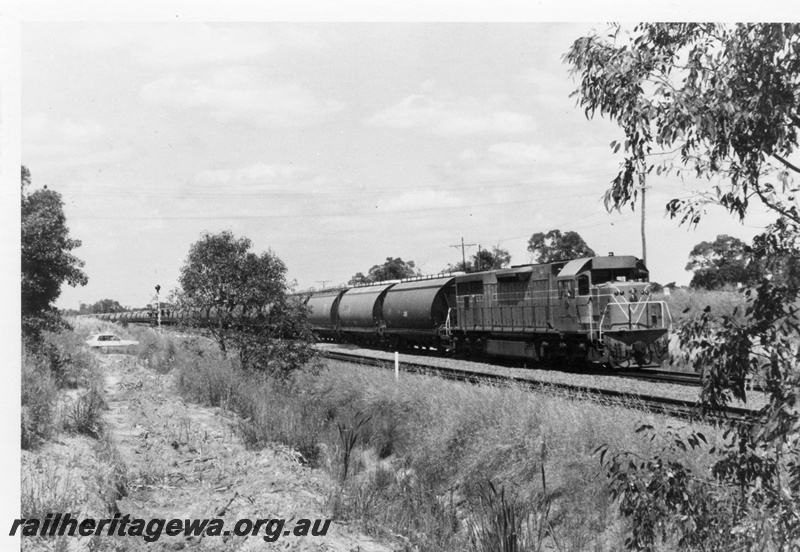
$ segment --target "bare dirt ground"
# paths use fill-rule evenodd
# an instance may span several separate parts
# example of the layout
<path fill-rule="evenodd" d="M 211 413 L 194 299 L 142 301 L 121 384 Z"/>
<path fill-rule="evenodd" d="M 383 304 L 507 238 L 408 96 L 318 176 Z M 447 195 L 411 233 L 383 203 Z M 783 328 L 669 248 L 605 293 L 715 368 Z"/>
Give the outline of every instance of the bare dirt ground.
<path fill-rule="evenodd" d="M 68 437 L 23 461 L 31 470 L 45 456 L 59 465 L 86 466 L 84 471 L 101 469 L 116 471 L 119 483 L 111 490 L 90 483 L 100 480 L 107 482 L 115 478 L 98 478 L 91 474 L 70 472 L 70 485 L 84 482 L 85 514 L 101 515 L 99 503 L 135 518 L 192 519 L 220 518 L 225 520 L 225 529 L 232 529 L 236 521 L 243 519 L 286 519 L 284 530 L 292 530 L 299 519 L 324 519 L 328 515 L 325 505 L 334 485 L 325 472 L 302 466 L 291 450 L 277 444 L 258 451 L 246 450 L 234 432 L 236 420 L 231 412 L 186 403 L 172 391 L 171 378 L 141 366 L 133 355 L 100 355 L 105 375 L 105 392 L 108 409 L 105 414 L 107 450 L 116 450 L 113 458 L 91 459 L 97 452 L 86 437 Z M 258 536 L 240 537 L 233 536 L 171 537 L 164 535 L 156 542 L 146 543 L 142 537 L 104 537 L 100 543 L 95 539 L 69 539 L 68 549 L 131 550 L 268 550 L 383 552 L 392 549 L 361 534 L 352 526 L 333 520 L 325 536 L 297 536 L 284 534 L 274 542 L 265 542 L 263 528 Z M 37 540 L 36 549 L 53 548 L 53 541 Z M 32 541 L 22 548 L 31 549 Z"/>

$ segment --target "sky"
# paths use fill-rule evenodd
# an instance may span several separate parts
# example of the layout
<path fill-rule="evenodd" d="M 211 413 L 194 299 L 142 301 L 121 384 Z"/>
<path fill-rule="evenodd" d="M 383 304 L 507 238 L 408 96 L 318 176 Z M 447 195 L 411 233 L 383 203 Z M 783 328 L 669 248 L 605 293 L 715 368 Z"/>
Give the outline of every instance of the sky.
<path fill-rule="evenodd" d="M 510 251 L 513 264 L 530 263 L 527 241 L 534 232 L 577 231 L 598 254 L 641 255 L 640 206 L 608 214 L 601 197 L 618 170 L 621 154 L 614 155 L 608 144 L 622 136 L 616 124 L 598 117 L 588 120 L 571 94 L 577 86 L 561 57 L 577 38 L 609 29 L 606 23 L 360 22 L 53 21 L 46 18 L 22 22 L 19 29 L 21 163 L 29 168 L 35 188 L 45 186 L 62 194 L 71 235 L 83 243 L 74 253 L 84 261 L 89 283 L 80 288 L 63 287 L 57 306 L 72 309 L 107 298 L 135 308 L 151 302 L 157 284 L 165 291 L 174 289 L 190 246 L 206 232 L 232 231 L 237 237 L 249 237 L 256 253 L 270 249 L 283 260 L 298 291 L 340 284 L 391 256 L 414 262 L 423 274 L 434 274 L 461 260 L 460 240 L 472 245 L 466 254 L 497 246 Z M 692 274 L 684 270 L 692 246 L 724 233 L 748 240 L 769 220 L 754 213 L 744 226 L 719 209 L 712 209 L 696 229 L 683 227 L 663 215 L 666 201 L 710 187 L 709 182 L 651 176 L 648 180 L 646 219 L 651 280 L 687 284 Z"/>

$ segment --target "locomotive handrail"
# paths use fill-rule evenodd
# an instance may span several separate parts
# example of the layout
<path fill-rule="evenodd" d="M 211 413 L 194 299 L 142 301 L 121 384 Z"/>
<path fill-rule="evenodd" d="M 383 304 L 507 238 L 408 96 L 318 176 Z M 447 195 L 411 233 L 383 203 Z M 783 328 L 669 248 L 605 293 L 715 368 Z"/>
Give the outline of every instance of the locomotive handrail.
<path fill-rule="evenodd" d="M 620 311 L 626 316 L 628 329 L 634 329 L 634 323 L 636 328 L 643 326 L 650 329 L 649 325 L 640 323 L 641 317 L 647 309 L 648 305 L 658 304 L 661 310 L 661 324 L 658 328 L 671 329 L 673 323 L 670 311 L 666 301 L 641 301 L 634 303 L 619 303 L 621 302 L 608 303 L 605 308 L 599 324 L 599 334 L 603 334 L 605 320 L 612 307 L 619 307 Z M 616 326 L 623 326 L 627 324 L 624 322 L 616 324 L 611 324 L 611 330 Z M 633 322 L 632 318 L 635 313 L 637 315 L 636 322 Z M 665 318 L 668 318 L 670 324 L 665 324 Z M 627 314 L 622 307 L 627 306 Z"/>

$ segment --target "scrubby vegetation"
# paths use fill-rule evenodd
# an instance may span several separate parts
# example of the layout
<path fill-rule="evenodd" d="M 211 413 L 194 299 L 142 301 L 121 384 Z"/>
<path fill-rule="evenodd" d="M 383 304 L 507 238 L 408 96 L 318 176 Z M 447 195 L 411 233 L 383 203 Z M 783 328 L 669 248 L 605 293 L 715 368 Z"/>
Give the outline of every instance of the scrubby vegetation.
<path fill-rule="evenodd" d="M 126 474 L 124 465 L 118 459 L 114 443 L 106 432 L 102 414 L 107 410 L 103 388 L 103 375 L 94 354 L 84 349 L 83 342 L 90 333 L 109 329 L 108 324 L 95 321 L 79 320 L 72 331 L 54 332 L 42 331 L 37 343 L 23 345 L 21 400 L 21 435 L 22 461 L 20 513 L 23 518 L 43 518 L 50 513 L 65 513 L 103 516 L 112 515 L 116 510 L 116 500 L 126 490 Z M 23 548 L 66 549 L 69 545 L 65 537 L 45 545 L 36 538 L 23 540 Z"/>
<path fill-rule="evenodd" d="M 745 317 L 746 298 L 742 290 L 731 287 L 726 289 L 716 290 L 693 289 L 687 288 L 676 288 L 671 290 L 669 296 L 661 292 L 653 295 L 653 300 L 665 301 L 669 307 L 675 329 L 680 328 L 687 321 L 697 317 L 708 309 L 715 314 L 722 316 L 730 316 L 739 321 L 743 321 Z"/>
<path fill-rule="evenodd" d="M 241 370 L 234 360 L 221 358 L 211 345 L 197 341 L 177 352 L 174 378 L 182 394 L 191 400 L 232 409 L 239 414 L 238 432 L 250 447 L 260 447 L 271 441 L 292 446 L 301 462 L 328 470 L 332 479 L 338 483 L 328 502 L 332 516 L 357 521 L 370 533 L 380 536 L 402 535 L 409 549 L 430 550 L 556 550 L 617 549 L 622 546 L 624 532 L 595 451 L 602 443 L 639 450 L 644 456 L 658 447 L 647 439 L 629 436 L 643 420 L 659 427 L 667 424 L 644 412 L 571 400 L 569 396 L 533 393 L 520 389 L 468 386 L 420 376 L 403 376 L 397 382 L 390 371 L 331 362 L 320 369 L 297 372 L 291 380 L 277 380 Z M 706 452 L 682 453 L 700 471 L 709 464 Z"/>

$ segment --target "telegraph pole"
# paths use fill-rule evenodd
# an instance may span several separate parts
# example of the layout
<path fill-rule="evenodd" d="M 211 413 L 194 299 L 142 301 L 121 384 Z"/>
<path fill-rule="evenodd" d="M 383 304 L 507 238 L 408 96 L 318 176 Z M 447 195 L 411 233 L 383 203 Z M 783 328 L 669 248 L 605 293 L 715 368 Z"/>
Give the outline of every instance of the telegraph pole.
<path fill-rule="evenodd" d="M 646 187 L 645 180 L 645 175 L 644 170 L 639 170 L 639 180 L 641 191 L 641 229 L 642 251 L 642 260 L 645 266 L 647 266 L 646 235 L 645 230 L 645 205 L 646 207 L 645 198 Z"/>
<path fill-rule="evenodd" d="M 325 284 L 330 281 L 324 280 L 322 281 L 315 281 L 316 283 L 320 283 L 322 287 L 322 290 L 326 289 L 325 288 Z"/>
<path fill-rule="evenodd" d="M 465 272 L 466 270 L 466 266 L 465 251 L 466 247 L 472 247 L 476 245 L 477 244 L 465 244 L 464 241 L 463 236 L 461 239 L 461 244 L 451 245 L 449 246 L 455 248 L 460 248 L 462 251 L 462 266 L 464 270 Z"/>

